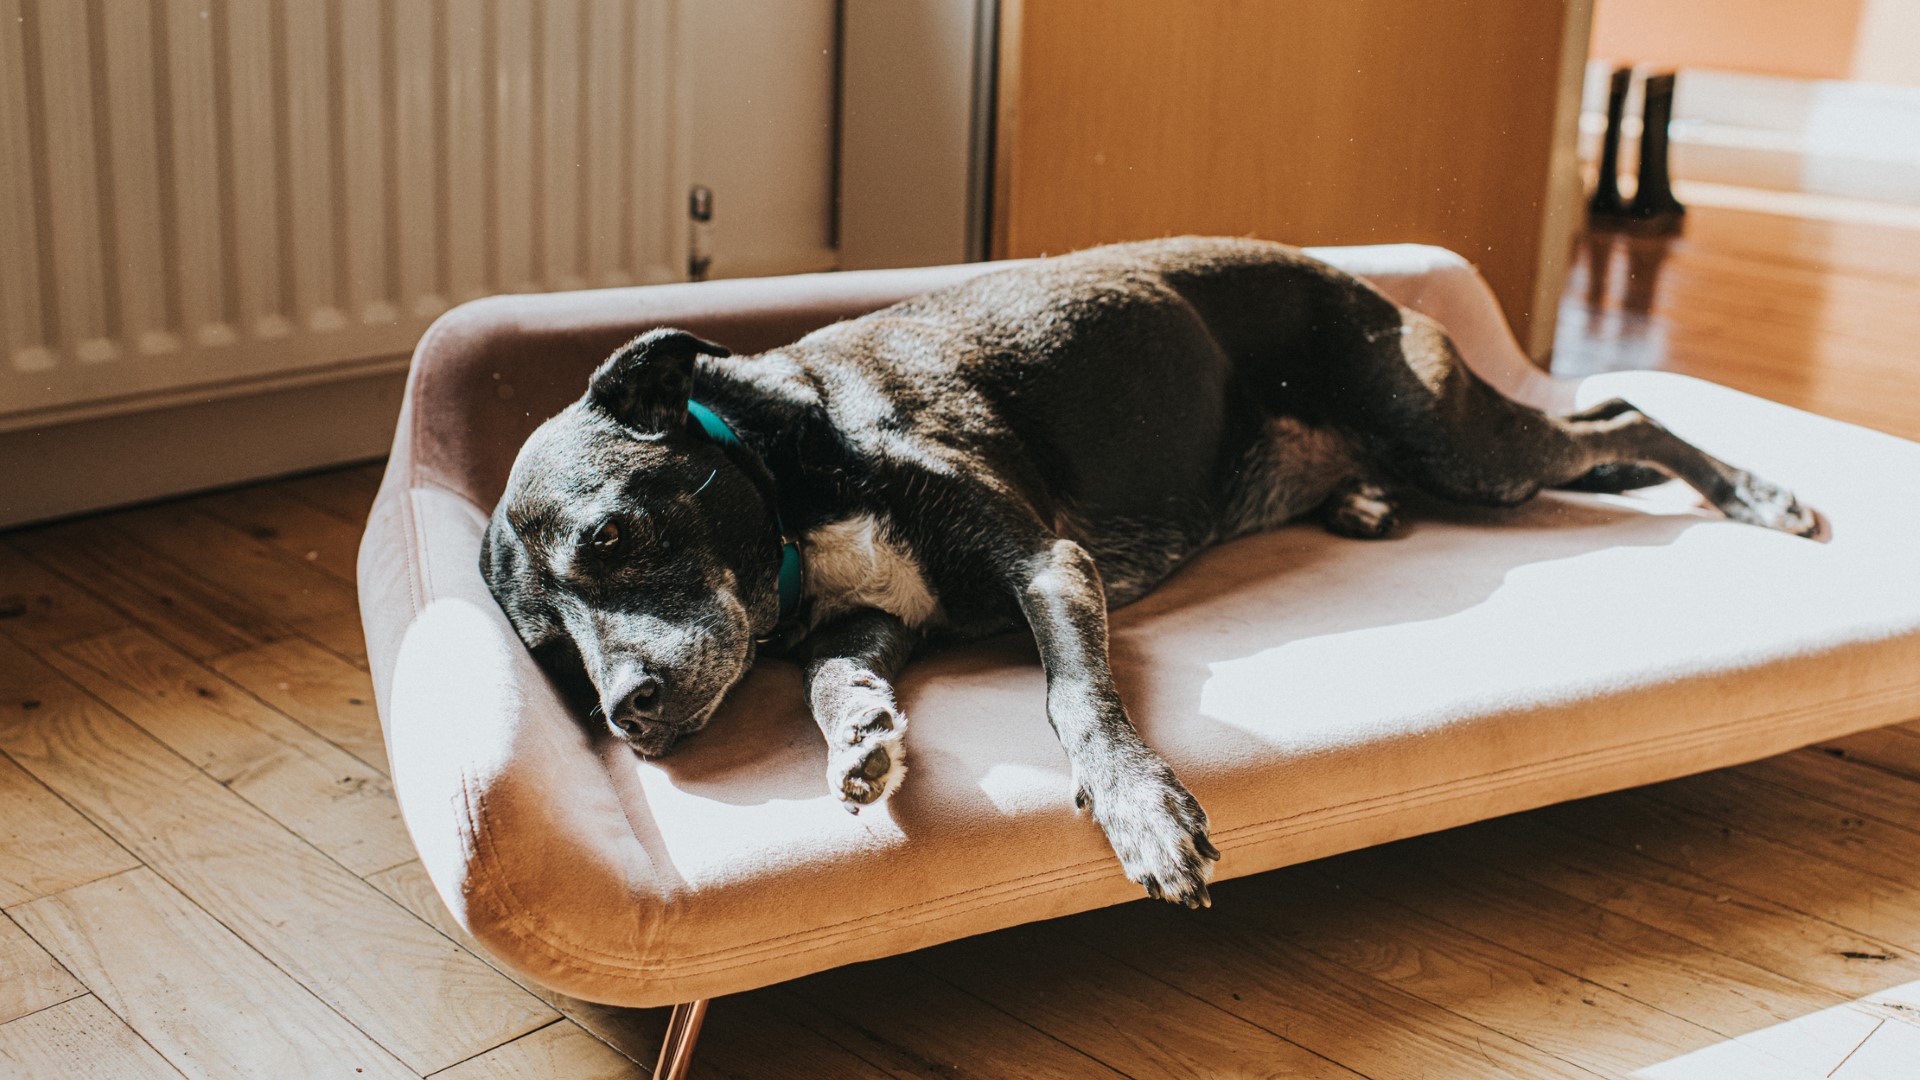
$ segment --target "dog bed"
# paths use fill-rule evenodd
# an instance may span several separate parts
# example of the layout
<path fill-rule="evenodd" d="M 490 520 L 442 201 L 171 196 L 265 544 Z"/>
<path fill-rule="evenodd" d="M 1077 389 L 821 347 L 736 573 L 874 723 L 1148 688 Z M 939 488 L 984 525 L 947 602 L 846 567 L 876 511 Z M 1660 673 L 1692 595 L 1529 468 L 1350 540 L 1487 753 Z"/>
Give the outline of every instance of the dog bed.
<path fill-rule="evenodd" d="M 1465 260 L 1441 249 L 1405 245 L 1315 251 L 1448 326 L 1469 363 L 1510 395 L 1564 409 L 1621 395 L 1710 453 L 1792 487 L 1831 522 L 1826 544 L 1726 522 L 1676 484 L 1621 497 L 1550 494 L 1511 512 L 1410 505 L 1395 539 L 1356 543 L 1304 523 L 1213 549 L 1112 621 L 1112 666 L 1138 726 L 1209 810 L 1224 879 L 1536 806 L 1740 762 L 1920 714 L 1920 446 L 1676 375 L 1631 372 L 1558 382 L 1535 370 L 1516 346 L 1489 290 Z M 580 394 L 593 365 L 637 331 L 669 323 L 746 353 L 785 343 L 813 328 L 994 268 L 980 265 L 495 298 L 462 306 L 438 321 L 417 349 L 391 460 L 361 548 L 359 590 L 399 805 L 432 880 L 456 918 L 501 959 L 551 988 L 598 1002 L 643 1006 L 694 1001 L 1013 925 L 1139 898 L 1094 824 L 1074 809 L 1066 761 L 1045 719 L 1043 675 L 1029 638 L 1013 634 L 917 660 L 898 685 L 911 725 L 911 777 L 888 806 L 850 817 L 824 787 L 825 748 L 789 663 L 762 661 L 703 733 L 654 763 L 565 711 L 484 587 L 476 564 L 483 527 L 518 447 L 538 422 Z"/>

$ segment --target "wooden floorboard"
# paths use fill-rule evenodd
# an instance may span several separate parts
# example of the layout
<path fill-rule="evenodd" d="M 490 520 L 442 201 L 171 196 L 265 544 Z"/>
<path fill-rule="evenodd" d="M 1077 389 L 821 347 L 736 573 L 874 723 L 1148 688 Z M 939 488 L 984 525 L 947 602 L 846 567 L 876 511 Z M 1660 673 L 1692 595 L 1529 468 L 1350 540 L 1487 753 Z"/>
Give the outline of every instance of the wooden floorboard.
<path fill-rule="evenodd" d="M 87 994 L 0 1025 L 0 1078 L 111 1078 L 115 1080 L 179 1080 L 183 1075 L 95 997 Z"/>
<path fill-rule="evenodd" d="M 220 592 L 133 538 L 89 520 L 15 535 L 13 549 L 24 557 L 17 564 L 53 572 L 39 581 L 35 596 L 39 617 L 21 628 L 36 630 L 41 642 L 81 637 L 89 626 L 96 632 L 128 625 L 142 626 L 197 659 L 220 656 L 291 637 L 295 632 L 265 607 Z M 16 634 L 25 643 L 34 645 L 36 639 Z"/>
<path fill-rule="evenodd" d="M 0 979 L 0 1025 L 21 1017 L 85 994 L 86 988 L 10 917 L 0 913 L 0 971 L 5 977 Z"/>
<path fill-rule="evenodd" d="M 362 876 L 406 862 L 414 856 L 386 776 L 300 723 L 275 710 L 141 630 L 126 630 L 66 644 L 43 657 L 83 688 L 250 803 L 348 869 Z"/>
<path fill-rule="evenodd" d="M 620 1080 L 650 1076 L 650 1072 L 570 1021 L 563 1019 L 433 1075 L 438 1080 L 551 1080 L 564 1077 L 570 1080 Z"/>
<path fill-rule="evenodd" d="M 1414 843 L 1356 855 L 1326 867 L 1330 880 L 1417 912 L 1462 933 L 1496 944 L 1563 972 L 1709 1030 L 1723 1040 L 1751 1040 L 1751 1034 L 1846 1003 L 1844 996 L 1790 979 L 1695 942 L 1491 867 L 1463 864 L 1441 856 L 1432 845 Z M 1761 1048 L 1791 1062 L 1824 1071 L 1861 1040 L 1872 1021 L 1851 1025 L 1841 1016 L 1801 1034 L 1783 1048 L 1764 1041 Z"/>
<path fill-rule="evenodd" d="M 356 757 L 359 761 L 386 775 L 390 769 L 369 673 L 304 640 L 294 639 L 220 656 L 207 666 L 265 703 Z"/>
<path fill-rule="evenodd" d="M 928 951 L 923 957 L 925 971 L 1062 1040 L 1067 1044 L 1129 1076 L 1192 1075 L 1263 1075 L 1350 1080 L 1360 1074 L 1227 1011 L 1213 1007 L 1161 980 L 1141 972 L 1045 924 L 1013 929 L 1002 935 Z M 1048 982 L 1007 977 L 1006 955 L 1017 950 L 1025 964 L 1072 972 L 1076 978 L 1071 994 Z"/>
<path fill-rule="evenodd" d="M 355 1076 L 401 1078 L 415 1075 L 384 1049 L 152 872 L 139 868 L 12 909 L 13 918 L 183 1073 L 234 1076 Z"/>
<path fill-rule="evenodd" d="M 140 865 L 138 859 L 113 841 L 40 782 L 6 758 L 0 756 L 0 907 L 9 907 Z M 25 713 L 47 707 L 43 700 L 29 696 L 8 704 Z"/>
<path fill-rule="evenodd" d="M 155 872 L 414 1069 L 427 1072 L 456 1062 L 555 1019 L 551 1010 L 451 943 L 362 880 L 134 724 L 15 647 L 0 643 L 0 685 L 19 688 L 44 703 L 30 712 L 0 700 L 10 722 L 0 725 L 0 751 L 42 782 Z"/>
<path fill-rule="evenodd" d="M 1146 902 L 1003 932 L 715 1001 L 693 1070 L 697 1077 L 1302 1077 L 1349 1078 L 1920 1077 L 1920 726 L 1892 726 L 1740 767 L 1536 811 L 1217 886 L 1213 910 L 1189 913 Z M 667 1014 L 580 1002 L 526 981 L 498 964 L 452 920 L 414 855 L 397 814 L 354 602 L 356 539 L 382 474 L 366 465 L 0 535 L 0 1076 L 369 1075 L 630 1077 L 649 1075 Z M 1913 439 L 1920 431 L 1920 232 L 1698 206 L 1677 242 L 1609 238 L 1578 248 L 1555 360 L 1562 373 L 1650 367 L 1700 376 Z"/>

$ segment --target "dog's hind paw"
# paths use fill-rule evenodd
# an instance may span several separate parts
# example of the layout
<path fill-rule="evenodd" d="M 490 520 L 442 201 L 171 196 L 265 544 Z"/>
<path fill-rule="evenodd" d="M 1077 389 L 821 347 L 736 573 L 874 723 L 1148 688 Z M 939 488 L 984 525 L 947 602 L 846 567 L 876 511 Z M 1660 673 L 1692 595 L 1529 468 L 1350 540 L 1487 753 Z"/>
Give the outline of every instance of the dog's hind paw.
<path fill-rule="evenodd" d="M 843 717 L 829 746 L 828 786 L 850 813 L 858 814 L 861 808 L 884 801 L 897 790 L 906 772 L 904 741 L 906 718 L 891 702 L 874 702 Z"/>
<path fill-rule="evenodd" d="M 1820 527 L 1818 515 L 1800 503 L 1788 489 L 1747 472 L 1735 470 L 1732 495 L 1720 504 L 1723 511 L 1733 520 L 1805 537 L 1814 536 Z"/>
<path fill-rule="evenodd" d="M 1336 535 L 1356 539 L 1379 539 L 1388 536 L 1397 525 L 1397 508 L 1389 492 L 1378 484 L 1357 480 L 1348 480 L 1338 487 L 1322 506 L 1322 520 L 1328 530 Z"/>
<path fill-rule="evenodd" d="M 1117 776 L 1103 783 L 1078 783 L 1075 804 L 1090 809 L 1118 857 L 1128 878 L 1143 886 L 1149 896 L 1193 908 L 1212 906 L 1207 885 L 1220 854 L 1209 839 L 1207 814 L 1166 765 L 1156 759 L 1149 769 Z"/>

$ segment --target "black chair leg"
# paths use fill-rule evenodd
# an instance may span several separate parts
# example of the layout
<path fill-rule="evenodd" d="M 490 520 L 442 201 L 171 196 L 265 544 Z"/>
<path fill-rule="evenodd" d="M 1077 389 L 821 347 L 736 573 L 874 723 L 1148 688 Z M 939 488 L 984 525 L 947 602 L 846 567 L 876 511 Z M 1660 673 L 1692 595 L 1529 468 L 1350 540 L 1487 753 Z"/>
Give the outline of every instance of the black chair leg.
<path fill-rule="evenodd" d="M 1632 72 L 1631 67 L 1618 67 L 1611 74 L 1607 112 L 1607 123 L 1602 139 L 1597 184 L 1588 205 L 1589 218 L 1594 225 L 1603 227 L 1615 224 L 1626 214 L 1626 205 L 1621 196 L 1618 183 L 1619 155 L 1625 104 Z"/>
<path fill-rule="evenodd" d="M 1668 154 L 1675 76 L 1673 71 L 1649 76 L 1645 82 L 1643 123 L 1638 188 L 1627 213 L 1632 222 L 1633 231 L 1645 235 L 1679 233 L 1686 210 L 1673 193 Z"/>

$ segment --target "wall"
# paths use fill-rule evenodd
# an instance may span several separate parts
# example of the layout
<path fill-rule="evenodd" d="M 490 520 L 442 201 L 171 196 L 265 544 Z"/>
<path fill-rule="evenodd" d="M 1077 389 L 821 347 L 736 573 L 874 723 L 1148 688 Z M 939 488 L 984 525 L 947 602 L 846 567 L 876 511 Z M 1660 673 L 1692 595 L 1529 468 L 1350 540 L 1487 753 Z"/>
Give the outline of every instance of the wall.
<path fill-rule="evenodd" d="M 1855 80 L 1920 86 L 1920 0 L 1597 0 L 1592 56 L 1621 61 L 1828 80 Z"/>
<path fill-rule="evenodd" d="M 1855 35 L 1864 0 L 1597 0 L 1592 49 L 1593 56 L 1679 67 L 1701 67 L 1813 78 L 1846 78 L 1852 66 Z"/>
<path fill-rule="evenodd" d="M 1920 87 L 1920 0 L 1865 0 L 1856 41 L 1851 78 L 1864 81 Z"/>

